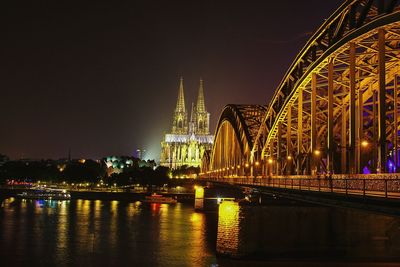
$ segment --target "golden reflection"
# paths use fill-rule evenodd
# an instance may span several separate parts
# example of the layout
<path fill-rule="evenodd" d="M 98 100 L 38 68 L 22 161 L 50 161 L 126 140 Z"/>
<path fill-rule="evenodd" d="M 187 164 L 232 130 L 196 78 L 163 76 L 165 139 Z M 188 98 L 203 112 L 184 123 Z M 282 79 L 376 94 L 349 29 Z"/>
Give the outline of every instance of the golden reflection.
<path fill-rule="evenodd" d="M 90 202 L 92 201 L 86 200 L 83 201 L 82 210 L 85 215 L 89 215 L 90 213 Z"/>
<path fill-rule="evenodd" d="M 102 218 L 101 217 L 101 211 L 102 201 L 100 200 L 95 200 L 94 203 L 93 211 L 93 215 L 94 215 L 92 220 L 93 220 L 92 241 L 92 246 L 93 248 L 97 248 L 99 245 L 100 239 L 98 238 L 96 238 L 96 233 L 100 232 L 101 222 Z"/>
<path fill-rule="evenodd" d="M 26 199 L 22 199 L 21 202 L 21 208 L 26 209 L 27 207 L 27 200 Z"/>
<path fill-rule="evenodd" d="M 167 241 L 169 238 L 170 233 L 168 227 L 169 223 L 170 225 L 169 211 L 168 213 L 169 205 L 170 204 L 161 204 L 160 207 L 160 213 L 159 211 L 160 217 L 160 221 L 159 219 L 160 227 L 160 240 L 165 241 Z"/>
<path fill-rule="evenodd" d="M 115 200 L 111 201 L 111 210 L 114 216 L 115 215 L 117 214 L 117 212 L 119 202 Z"/>
<path fill-rule="evenodd" d="M 140 202 L 138 201 L 134 203 L 130 203 L 127 207 L 127 214 L 126 212 L 128 219 L 131 219 L 140 213 Z"/>
<path fill-rule="evenodd" d="M 61 258 L 65 258 L 66 256 L 66 249 L 68 246 L 68 231 L 69 225 L 68 216 L 67 201 L 59 201 L 58 204 L 58 209 L 57 213 L 58 217 L 57 226 L 57 232 L 56 237 L 57 241 L 56 246 L 56 252 L 57 256 Z"/>
<path fill-rule="evenodd" d="M 183 212 L 182 211 L 182 204 L 180 203 L 178 203 L 174 205 L 174 220 L 177 221 L 181 221 L 182 219 Z"/>
<path fill-rule="evenodd" d="M 191 228 L 190 235 L 189 237 L 191 241 L 191 246 L 188 254 L 191 262 L 191 266 L 199 266 L 199 259 L 205 257 L 207 253 L 206 249 L 207 245 L 205 242 L 206 225 L 205 224 L 205 214 L 193 212 L 190 216 Z"/>
<path fill-rule="evenodd" d="M 112 201 L 111 202 L 110 210 L 111 212 L 110 225 L 110 229 L 109 242 L 111 247 L 115 247 L 117 243 L 118 234 L 117 236 L 118 228 L 118 209 L 119 201 L 114 200 Z"/>
<path fill-rule="evenodd" d="M 100 218 L 101 208 L 101 201 L 99 200 L 95 200 L 94 211 L 94 215 L 95 219 L 99 219 Z"/>
<path fill-rule="evenodd" d="M 80 199 L 79 198 L 76 202 L 77 211 L 78 210 L 80 210 L 82 206 L 83 201 Z"/>
<path fill-rule="evenodd" d="M 190 221 L 194 224 L 192 225 L 196 225 L 199 224 L 200 220 L 204 219 L 203 218 L 201 214 L 197 213 L 192 213 L 191 218 L 190 216 Z"/>
<path fill-rule="evenodd" d="M 217 251 L 222 250 L 226 250 L 235 251 L 238 249 L 239 241 L 238 243 L 239 231 L 239 213 L 240 207 L 238 203 L 233 201 L 223 201 L 219 206 L 218 222 L 217 241 Z"/>
<path fill-rule="evenodd" d="M 89 249 L 87 244 L 88 240 L 88 238 L 90 235 L 89 229 L 90 225 L 90 205 L 91 201 L 89 200 L 79 200 L 81 199 L 77 200 L 76 211 L 76 215 L 77 215 L 75 224 L 80 226 L 76 228 L 77 234 L 77 239 L 83 241 L 81 242 L 77 242 L 76 246 L 78 251 L 86 251 Z"/>
<path fill-rule="evenodd" d="M 233 201 L 224 201 L 220 204 L 219 209 L 219 219 L 222 219 L 230 222 L 234 222 L 236 219 L 238 215 L 239 207 L 238 203 Z"/>

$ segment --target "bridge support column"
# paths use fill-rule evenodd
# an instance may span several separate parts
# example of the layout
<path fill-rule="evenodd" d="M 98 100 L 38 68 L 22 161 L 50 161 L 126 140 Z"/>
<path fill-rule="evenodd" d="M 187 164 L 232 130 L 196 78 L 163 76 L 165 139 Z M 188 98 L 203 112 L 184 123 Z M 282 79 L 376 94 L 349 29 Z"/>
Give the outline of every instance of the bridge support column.
<path fill-rule="evenodd" d="M 195 189 L 195 202 L 194 206 L 195 210 L 203 210 L 204 208 L 204 195 L 205 191 L 204 187 L 200 186 L 196 186 Z"/>
<path fill-rule="evenodd" d="M 287 118 L 287 124 L 286 143 L 287 141 L 286 148 L 287 151 L 286 156 L 286 174 L 291 175 L 292 173 L 293 158 L 292 155 L 292 143 L 291 138 L 292 130 L 291 132 L 292 123 L 291 125 L 292 115 L 292 109 L 291 105 L 288 109 Z"/>
<path fill-rule="evenodd" d="M 318 148 L 317 147 L 317 139 L 316 118 L 316 108 L 317 102 L 316 104 L 317 98 L 316 100 L 317 88 L 317 75 L 316 73 L 312 73 L 311 88 L 312 93 L 311 94 L 311 158 L 310 162 L 311 166 L 311 174 L 316 174 L 318 170 L 319 158 L 319 156 L 320 152 L 317 152 Z"/>
<path fill-rule="evenodd" d="M 362 145 L 362 141 L 364 137 L 363 128 L 363 111 L 364 107 L 363 96 L 363 92 L 361 86 L 359 86 L 358 91 L 358 104 L 357 129 L 357 139 L 358 141 L 356 154 L 357 170 L 358 173 L 363 173 L 362 164 L 362 150 L 363 146 Z"/>
<path fill-rule="evenodd" d="M 301 175 L 302 173 L 302 152 L 303 154 L 302 147 L 302 142 L 303 134 L 302 136 L 303 128 L 303 89 L 299 87 L 298 102 L 298 113 L 297 132 L 297 175 Z"/>
<path fill-rule="evenodd" d="M 398 102 L 397 104 L 398 98 L 398 87 L 397 80 L 398 76 L 396 75 L 395 74 L 394 81 L 394 120 L 393 125 L 394 123 L 393 132 L 393 153 L 394 163 L 396 167 L 396 171 L 397 173 L 398 163 L 398 155 L 397 151 L 398 147 Z"/>
<path fill-rule="evenodd" d="M 372 130 L 373 134 L 372 149 L 372 161 L 371 163 L 372 173 L 376 173 L 377 171 L 378 166 L 377 163 L 378 162 L 377 149 L 378 138 L 377 131 L 377 93 L 376 91 L 372 89 L 373 94 L 372 113 Z"/>
<path fill-rule="evenodd" d="M 333 127 L 334 123 L 333 118 L 333 106 L 334 102 L 333 93 L 334 89 L 333 76 L 333 61 L 331 60 L 328 65 L 328 131 L 327 144 L 328 148 L 327 163 L 327 169 L 329 173 L 333 173 L 334 171 L 333 165 L 334 159 L 334 148 Z"/>
<path fill-rule="evenodd" d="M 378 113 L 379 111 L 378 128 L 379 147 L 378 156 L 378 167 L 381 173 L 386 173 L 386 164 L 387 160 L 386 149 L 386 96 L 385 59 L 385 32 L 383 28 L 378 29 L 378 93 Z"/>
<path fill-rule="evenodd" d="M 351 42 L 350 45 L 349 58 L 350 56 L 349 63 L 349 77 L 350 81 L 349 114 L 349 135 L 350 133 L 349 140 L 349 174 L 356 174 L 356 159 L 355 155 L 356 141 L 356 102 L 355 98 L 356 88 L 356 76 L 355 78 L 356 70 L 356 50 L 355 43 Z"/>
<path fill-rule="evenodd" d="M 340 144 L 341 150 L 341 173 L 343 174 L 347 173 L 347 122 L 346 103 L 344 97 L 342 100 L 342 112 L 341 117 L 342 115 L 341 124 L 341 146 Z"/>
<path fill-rule="evenodd" d="M 278 122 L 277 143 L 277 162 L 276 160 L 277 166 L 276 173 L 277 175 L 281 175 L 282 173 L 282 135 L 282 123 L 280 122 Z"/>

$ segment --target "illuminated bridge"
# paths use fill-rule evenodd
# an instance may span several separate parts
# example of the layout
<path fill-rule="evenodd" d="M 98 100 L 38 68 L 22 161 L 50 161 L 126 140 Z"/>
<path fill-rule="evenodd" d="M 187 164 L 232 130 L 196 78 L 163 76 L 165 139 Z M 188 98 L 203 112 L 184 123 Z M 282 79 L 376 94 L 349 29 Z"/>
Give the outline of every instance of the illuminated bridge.
<path fill-rule="evenodd" d="M 299 53 L 284 76 L 268 105 L 227 105 L 221 114 L 216 132 L 213 150 L 203 158 L 201 177 L 205 179 L 216 179 L 227 182 L 264 185 L 297 189 L 367 194 L 393 197 L 400 196 L 400 181 L 396 173 L 400 167 L 399 143 L 400 37 L 400 0 L 349 0 L 337 9 L 314 34 Z"/>

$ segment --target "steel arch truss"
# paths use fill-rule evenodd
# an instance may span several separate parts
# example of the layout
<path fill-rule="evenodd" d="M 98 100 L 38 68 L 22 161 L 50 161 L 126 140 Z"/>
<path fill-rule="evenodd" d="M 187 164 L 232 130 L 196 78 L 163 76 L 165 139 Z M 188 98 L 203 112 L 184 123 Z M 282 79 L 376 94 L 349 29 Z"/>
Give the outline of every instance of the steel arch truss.
<path fill-rule="evenodd" d="M 219 120 L 215 136 L 214 145 L 211 154 L 209 167 L 202 167 L 202 173 L 212 173 L 220 175 L 236 175 L 243 174 L 249 166 L 249 162 L 254 142 L 255 139 L 266 112 L 266 107 L 259 105 L 227 105 L 223 110 Z"/>
<path fill-rule="evenodd" d="M 253 158 L 263 160 L 263 173 L 275 175 L 310 174 L 321 172 L 341 173 L 392 172 L 400 165 L 398 153 L 398 101 L 400 58 L 400 9 L 398 1 L 371 0 L 367 1 L 347 1 L 328 19 L 310 40 L 297 57 L 276 91 L 255 139 L 252 151 Z"/>

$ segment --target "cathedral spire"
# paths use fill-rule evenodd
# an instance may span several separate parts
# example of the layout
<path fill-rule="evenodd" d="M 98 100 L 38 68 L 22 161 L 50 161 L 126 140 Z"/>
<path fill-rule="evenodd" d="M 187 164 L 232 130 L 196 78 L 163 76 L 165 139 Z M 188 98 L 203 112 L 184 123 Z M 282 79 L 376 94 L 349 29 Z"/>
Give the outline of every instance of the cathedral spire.
<path fill-rule="evenodd" d="M 181 76 L 180 81 L 178 97 L 173 119 L 172 134 L 187 134 L 188 128 L 187 115 L 186 106 L 185 108 L 184 90 L 183 83 L 183 79 Z"/>
<path fill-rule="evenodd" d="M 183 77 L 181 77 L 180 80 L 179 90 L 177 102 L 176 108 L 175 112 L 186 112 L 185 104 L 184 93 L 183 81 Z"/>
<path fill-rule="evenodd" d="M 197 112 L 200 113 L 206 112 L 204 97 L 204 83 L 203 79 L 200 78 L 200 82 L 198 94 L 196 109 Z"/>

